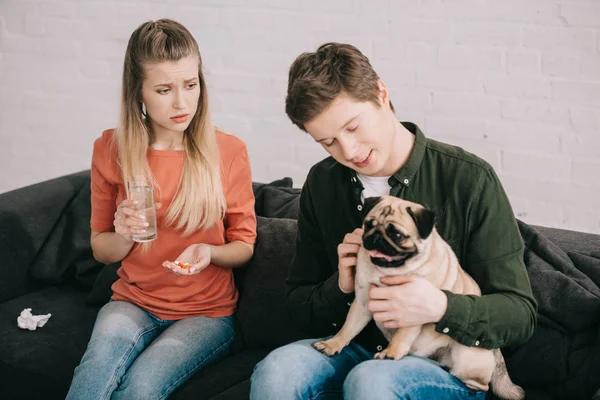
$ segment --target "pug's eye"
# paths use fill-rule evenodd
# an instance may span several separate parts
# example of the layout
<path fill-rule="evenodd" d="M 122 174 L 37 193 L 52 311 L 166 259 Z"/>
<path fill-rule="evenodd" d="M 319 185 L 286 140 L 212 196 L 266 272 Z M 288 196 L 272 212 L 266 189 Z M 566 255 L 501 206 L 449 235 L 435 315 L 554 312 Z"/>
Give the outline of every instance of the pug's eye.
<path fill-rule="evenodd" d="M 370 220 L 365 221 L 364 226 L 366 230 L 369 230 L 373 228 L 376 224 L 375 220 L 374 219 L 370 219 Z"/>
<path fill-rule="evenodd" d="M 393 225 L 389 225 L 386 229 L 386 233 L 389 238 L 396 242 L 400 242 L 406 238 L 406 236 L 396 229 Z"/>

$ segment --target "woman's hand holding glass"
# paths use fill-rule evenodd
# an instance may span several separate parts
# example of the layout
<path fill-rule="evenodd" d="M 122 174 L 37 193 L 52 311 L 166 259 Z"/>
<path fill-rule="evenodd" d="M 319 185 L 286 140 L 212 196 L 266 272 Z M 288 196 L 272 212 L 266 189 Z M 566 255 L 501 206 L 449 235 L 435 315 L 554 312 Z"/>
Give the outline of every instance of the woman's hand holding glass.
<path fill-rule="evenodd" d="M 118 206 L 114 216 L 114 220 L 113 224 L 115 228 L 115 232 L 121 236 L 127 241 L 133 243 L 132 235 L 138 235 L 142 234 L 146 231 L 146 227 L 150 224 L 145 220 L 145 216 L 134 208 L 138 202 L 133 200 L 126 199 Z"/>

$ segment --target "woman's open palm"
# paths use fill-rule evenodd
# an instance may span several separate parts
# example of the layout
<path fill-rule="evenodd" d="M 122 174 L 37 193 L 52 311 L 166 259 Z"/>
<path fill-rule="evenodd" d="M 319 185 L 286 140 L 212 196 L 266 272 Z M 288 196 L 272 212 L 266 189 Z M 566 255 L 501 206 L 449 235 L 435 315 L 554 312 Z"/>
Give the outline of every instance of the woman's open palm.
<path fill-rule="evenodd" d="M 210 246 L 203 244 L 193 244 L 188 247 L 173 261 L 164 261 L 162 265 L 178 275 L 193 275 L 197 274 L 209 265 L 211 261 L 211 250 Z M 175 261 L 179 262 L 176 265 Z"/>

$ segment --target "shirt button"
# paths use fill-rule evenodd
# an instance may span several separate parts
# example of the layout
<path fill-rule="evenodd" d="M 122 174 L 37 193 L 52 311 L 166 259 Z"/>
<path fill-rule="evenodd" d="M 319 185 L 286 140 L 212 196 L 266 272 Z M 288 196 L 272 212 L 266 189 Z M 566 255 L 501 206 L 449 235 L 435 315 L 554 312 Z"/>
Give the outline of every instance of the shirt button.
<path fill-rule="evenodd" d="M 357 208 L 360 212 L 362 209 L 362 205 L 358 205 Z"/>
<path fill-rule="evenodd" d="M 380 345 L 379 345 L 376 347 L 377 351 L 380 351 L 384 348 Z"/>
<path fill-rule="evenodd" d="M 332 323 L 332 326 L 335 327 L 338 325 L 336 323 Z"/>
<path fill-rule="evenodd" d="M 445 327 L 447 328 L 445 328 L 441 331 L 444 333 L 448 333 L 449 332 L 449 328 Z"/>
<path fill-rule="evenodd" d="M 404 184 L 409 184 L 409 179 L 406 178 L 403 180 Z"/>
<path fill-rule="evenodd" d="M 480 345 L 480 341 L 476 341 L 475 344 L 475 346 L 479 346 Z"/>

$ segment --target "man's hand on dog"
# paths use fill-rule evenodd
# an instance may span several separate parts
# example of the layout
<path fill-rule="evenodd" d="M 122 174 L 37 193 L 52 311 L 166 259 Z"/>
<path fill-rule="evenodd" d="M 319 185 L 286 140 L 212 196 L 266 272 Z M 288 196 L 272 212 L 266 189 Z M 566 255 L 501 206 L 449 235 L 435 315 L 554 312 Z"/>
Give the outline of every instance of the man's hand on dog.
<path fill-rule="evenodd" d="M 342 292 L 347 294 L 355 291 L 355 283 L 354 279 L 355 273 L 355 267 L 357 263 L 357 254 L 362 244 L 363 229 L 357 228 L 351 233 L 346 234 L 342 243 L 338 245 L 337 249 L 339 262 L 338 266 L 339 276 L 339 286 Z"/>
<path fill-rule="evenodd" d="M 399 328 L 438 322 L 446 312 L 448 299 L 445 293 L 436 287 L 427 280 L 418 276 L 411 275 L 407 276 L 385 276 L 381 278 L 381 282 L 390 286 L 384 287 L 378 287 L 374 286 L 370 288 L 368 308 L 373 314 L 374 320 L 383 322 L 386 328 Z"/>

